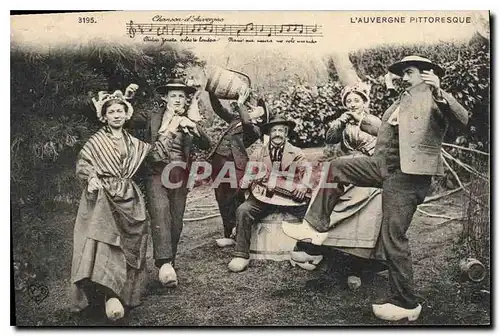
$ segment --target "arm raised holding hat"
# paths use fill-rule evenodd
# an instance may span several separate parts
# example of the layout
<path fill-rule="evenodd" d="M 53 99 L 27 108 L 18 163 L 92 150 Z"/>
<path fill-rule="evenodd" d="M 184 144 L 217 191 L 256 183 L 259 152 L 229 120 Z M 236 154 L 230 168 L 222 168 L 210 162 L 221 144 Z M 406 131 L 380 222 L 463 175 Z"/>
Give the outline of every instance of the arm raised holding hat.
<path fill-rule="evenodd" d="M 434 99 L 438 105 L 441 111 L 449 116 L 450 112 L 463 126 L 467 125 L 469 116 L 468 111 L 450 94 L 441 89 L 440 85 L 441 83 L 440 78 L 436 75 L 432 69 L 430 70 L 423 70 L 421 76 L 424 82 L 430 87 L 433 94 Z"/>
<path fill-rule="evenodd" d="M 449 117 L 451 115 L 463 125 L 468 124 L 468 113 L 463 106 L 460 105 L 452 95 L 446 92 L 441 89 L 441 83 L 440 79 L 445 75 L 445 70 L 438 65 L 426 58 L 412 55 L 404 58 L 399 62 L 395 63 L 389 67 L 389 71 L 399 76 L 403 76 L 403 80 L 414 86 L 417 84 L 419 79 L 425 83 L 430 89 L 433 95 L 435 101 L 443 115 Z M 412 74 L 411 68 L 416 68 L 420 72 L 418 77 Z"/>

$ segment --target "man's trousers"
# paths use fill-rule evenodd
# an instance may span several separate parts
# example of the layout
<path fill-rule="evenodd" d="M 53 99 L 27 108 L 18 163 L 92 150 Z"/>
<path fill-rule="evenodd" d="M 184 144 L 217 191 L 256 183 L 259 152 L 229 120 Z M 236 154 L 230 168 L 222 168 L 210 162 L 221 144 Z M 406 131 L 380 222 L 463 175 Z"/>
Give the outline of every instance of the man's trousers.
<path fill-rule="evenodd" d="M 231 237 L 232 232 L 236 225 L 236 210 L 245 200 L 244 191 L 238 187 L 241 180 L 244 174 L 244 170 L 240 170 L 235 167 L 236 177 L 235 182 L 232 186 L 230 182 L 221 182 L 215 189 L 215 194 L 222 220 L 224 229 L 224 237 L 227 238 Z M 215 181 L 222 168 L 227 164 L 235 166 L 234 162 L 230 159 L 215 153 L 212 159 L 212 180 Z"/>
<path fill-rule="evenodd" d="M 326 181 L 333 186 L 322 186 L 313 199 L 304 219 L 319 231 L 324 232 L 330 228 L 330 216 L 338 198 L 343 192 L 342 184 L 351 184 L 362 187 L 382 187 L 382 208 L 383 214 L 380 234 L 376 248 L 376 257 L 383 260 L 387 263 L 392 294 L 390 302 L 405 308 L 414 308 L 418 305 L 414 290 L 411 256 L 408 239 L 406 234 L 418 205 L 422 203 L 430 186 L 431 176 L 427 175 L 411 175 L 403 173 L 398 169 L 388 169 L 384 157 L 359 157 L 355 158 L 342 158 L 331 161 Z"/>
<path fill-rule="evenodd" d="M 276 211 L 280 211 L 289 213 L 302 220 L 307 209 L 308 205 L 294 206 L 278 206 L 262 202 L 258 200 L 251 194 L 246 201 L 240 206 L 238 208 L 236 212 L 237 225 L 236 232 L 236 246 L 233 254 L 235 257 L 239 257 L 247 259 L 250 257 L 249 253 L 251 240 L 252 228 L 259 220 Z"/>
<path fill-rule="evenodd" d="M 170 179 L 171 183 L 182 182 L 179 188 L 171 188 L 167 189 L 162 182 L 162 178 L 160 174 L 154 174 L 146 179 L 146 187 L 148 202 L 148 208 L 151 219 L 151 230 L 155 263 L 156 267 L 161 267 L 164 263 L 169 262 L 174 263 L 177 252 L 178 243 L 183 229 L 183 219 L 188 191 L 186 186 L 187 182 L 187 174 L 184 169 L 179 168 L 175 168 L 171 170 Z"/>

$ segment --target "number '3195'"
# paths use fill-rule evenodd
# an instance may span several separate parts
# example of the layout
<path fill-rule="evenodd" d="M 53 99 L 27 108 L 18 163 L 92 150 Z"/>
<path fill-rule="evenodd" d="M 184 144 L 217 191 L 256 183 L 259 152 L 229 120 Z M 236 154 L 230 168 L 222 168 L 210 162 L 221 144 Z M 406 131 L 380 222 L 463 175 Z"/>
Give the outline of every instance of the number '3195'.
<path fill-rule="evenodd" d="M 79 17 L 78 19 L 78 23 L 97 23 L 97 20 L 93 17 Z"/>

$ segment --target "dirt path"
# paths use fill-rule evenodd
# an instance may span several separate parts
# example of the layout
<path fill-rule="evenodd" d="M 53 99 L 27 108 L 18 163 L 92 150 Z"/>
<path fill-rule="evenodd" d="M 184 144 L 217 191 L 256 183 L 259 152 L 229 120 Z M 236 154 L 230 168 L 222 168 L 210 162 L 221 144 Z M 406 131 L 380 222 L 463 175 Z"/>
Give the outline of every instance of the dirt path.
<path fill-rule="evenodd" d="M 142 305 L 134 309 L 119 325 L 146 326 L 175 326 L 286 325 L 340 325 L 385 324 L 372 316 L 370 305 L 373 300 L 383 296 L 388 289 L 387 279 L 381 276 L 363 279 L 363 287 L 354 293 L 348 289 L 338 272 L 327 271 L 326 266 L 311 273 L 291 266 L 288 262 L 252 261 L 250 268 L 241 274 L 230 273 L 226 266 L 231 258 L 231 249 L 220 250 L 213 241 L 221 235 L 221 223 L 219 217 L 203 221 L 186 223 L 181 240 L 177 268 L 180 285 L 177 289 L 162 289 L 155 280 L 156 274 L 149 254 L 150 281 Z M 454 251 L 454 242 L 462 229 L 460 223 L 416 215 L 409 234 L 412 244 L 415 276 L 420 292 L 427 297 L 422 317 L 414 324 L 489 324 L 489 298 L 476 303 L 468 301 L 463 285 L 458 282 L 456 269 L 458 260 Z M 68 284 L 67 280 L 48 283 L 50 293 L 46 300 L 38 304 L 30 300 L 26 294 L 16 295 L 16 309 L 19 325 L 60 325 L 64 326 L 111 325 L 104 320 L 94 320 L 67 312 L 69 300 L 65 290 Z M 193 217 L 193 204 L 201 204 L 198 198 L 205 194 L 203 204 L 214 204 L 212 192 L 205 187 L 192 193 L 190 197 L 197 200 L 191 204 L 185 217 Z M 448 215 L 458 215 L 459 198 L 445 203 Z"/>

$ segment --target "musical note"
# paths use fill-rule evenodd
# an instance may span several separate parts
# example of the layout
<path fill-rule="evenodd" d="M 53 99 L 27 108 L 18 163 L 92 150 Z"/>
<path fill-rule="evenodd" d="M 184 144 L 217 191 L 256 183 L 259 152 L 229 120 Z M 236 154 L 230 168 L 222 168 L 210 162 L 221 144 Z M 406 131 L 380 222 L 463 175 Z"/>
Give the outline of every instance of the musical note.
<path fill-rule="evenodd" d="M 300 26 L 300 30 L 299 33 L 302 34 L 303 32 L 303 26 L 304 28 L 303 24 L 296 24 L 294 30 L 294 31 L 298 31 L 297 30 Z"/>
<path fill-rule="evenodd" d="M 267 25 L 257 25 L 253 22 L 245 24 L 215 24 L 211 23 L 197 24 L 169 24 L 169 25 L 157 23 L 135 23 L 131 21 L 126 24 L 126 31 L 130 38 L 134 38 L 137 34 L 144 35 L 175 35 L 182 36 L 189 35 L 234 36 L 238 37 L 245 36 L 265 36 L 269 37 L 273 36 L 301 36 L 322 37 L 323 35 L 320 30 L 321 26 L 315 25 L 307 25 L 295 23 L 293 24 Z"/>
<path fill-rule="evenodd" d="M 250 30 L 253 31 L 254 27 L 253 28 L 253 23 L 249 23 L 245 25 L 245 27 L 244 31 L 248 31 L 249 29 L 250 26 Z"/>
<path fill-rule="evenodd" d="M 266 36 L 270 37 L 272 34 L 272 30 L 271 26 L 270 26 L 268 35 Z"/>

